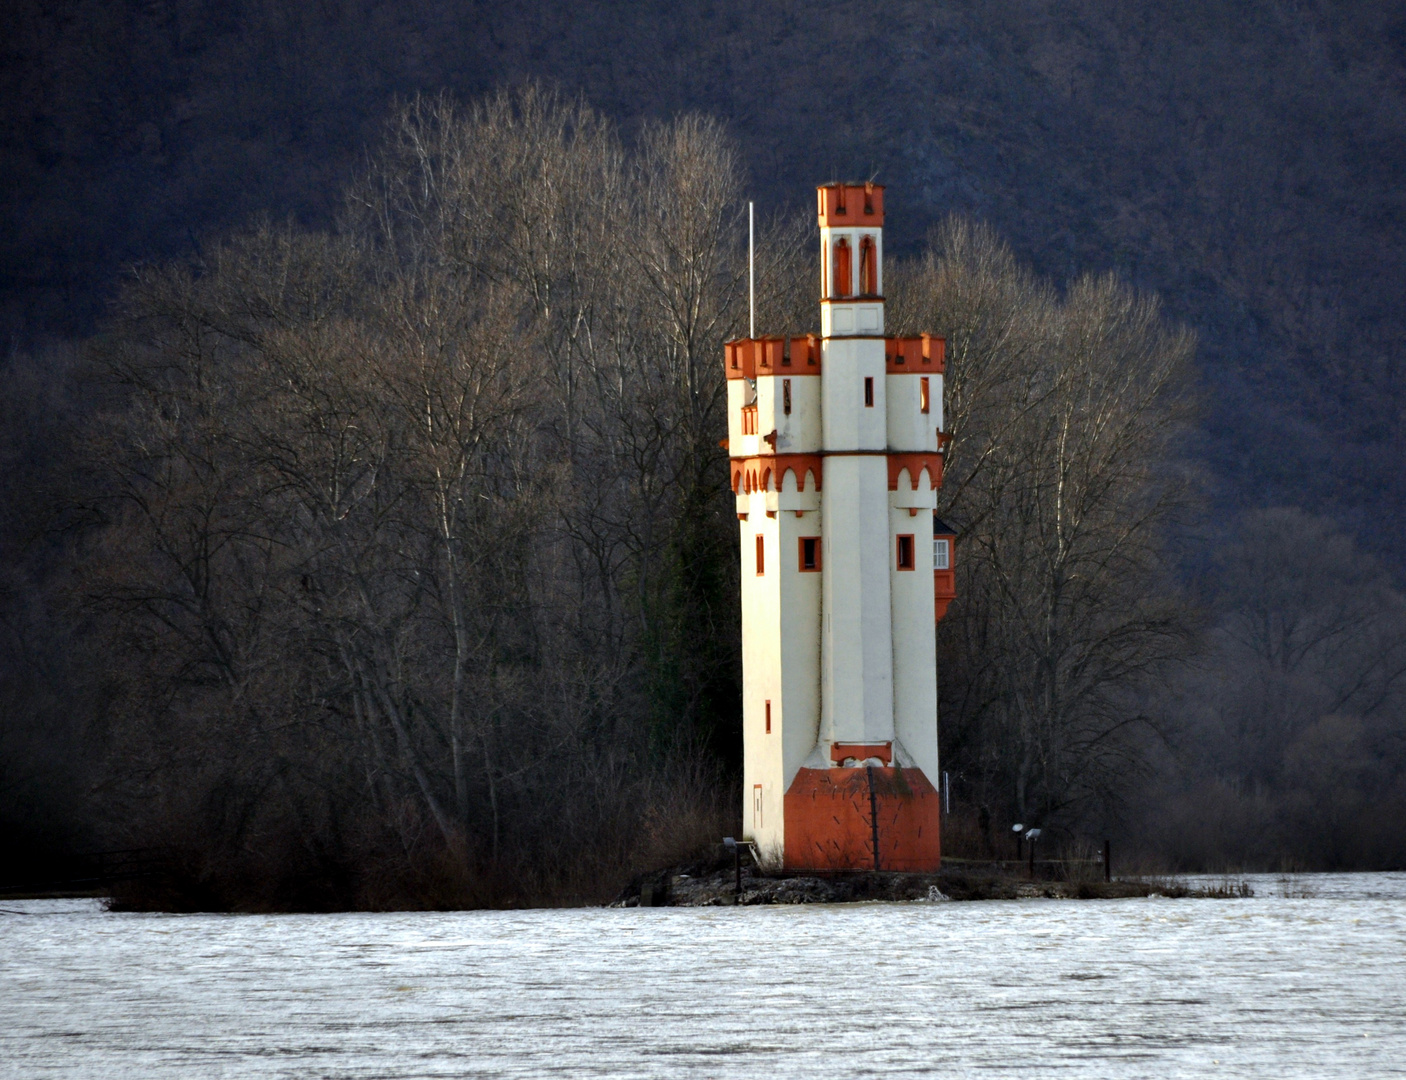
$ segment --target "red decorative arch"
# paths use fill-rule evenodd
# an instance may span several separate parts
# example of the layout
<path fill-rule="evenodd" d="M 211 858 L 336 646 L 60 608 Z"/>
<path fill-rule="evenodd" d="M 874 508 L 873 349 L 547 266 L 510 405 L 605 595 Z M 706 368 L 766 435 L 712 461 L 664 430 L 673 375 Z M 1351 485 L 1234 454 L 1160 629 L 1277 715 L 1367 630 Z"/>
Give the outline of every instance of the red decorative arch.
<path fill-rule="evenodd" d="M 872 236 L 866 235 L 861 238 L 859 250 L 859 295 L 864 296 L 878 296 L 877 257 L 877 244 Z"/>
<path fill-rule="evenodd" d="M 731 485 L 735 495 L 765 490 L 781 490 L 786 473 L 791 471 L 797 478 L 798 490 L 805 491 L 808 483 L 813 483 L 816 491 L 821 489 L 823 457 L 818 454 L 782 454 L 743 458 L 732 458 L 731 463 Z"/>
<path fill-rule="evenodd" d="M 832 285 L 831 296 L 838 299 L 850 297 L 853 291 L 852 272 L 852 252 L 847 239 L 842 236 L 834 241 L 832 248 L 833 253 L 832 268 Z"/>
<path fill-rule="evenodd" d="M 906 468 L 908 472 L 911 490 L 917 491 L 923 468 L 927 468 L 933 489 L 941 486 L 943 475 L 943 458 L 939 453 L 914 453 L 892 454 L 887 456 L 889 490 L 898 490 L 899 474 Z"/>

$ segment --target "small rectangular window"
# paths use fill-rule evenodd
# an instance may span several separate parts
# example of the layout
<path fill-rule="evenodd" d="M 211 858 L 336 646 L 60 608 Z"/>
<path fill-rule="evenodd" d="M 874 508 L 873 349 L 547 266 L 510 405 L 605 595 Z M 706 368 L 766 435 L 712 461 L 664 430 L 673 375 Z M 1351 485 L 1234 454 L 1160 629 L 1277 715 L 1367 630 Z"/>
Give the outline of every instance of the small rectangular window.
<path fill-rule="evenodd" d="M 935 537 L 933 544 L 934 564 L 934 570 L 946 570 L 950 568 L 949 561 L 949 540 Z"/>
<path fill-rule="evenodd" d="M 821 541 L 819 537 L 801 537 L 798 542 L 799 550 L 799 571 L 804 572 L 813 572 L 821 570 Z"/>
<path fill-rule="evenodd" d="M 872 377 L 865 377 L 864 382 L 864 398 L 866 407 L 873 407 L 874 403 L 874 381 Z"/>
<path fill-rule="evenodd" d="M 763 787 L 760 783 L 753 786 L 753 824 L 754 832 L 760 830 L 763 825 Z"/>
<path fill-rule="evenodd" d="M 930 412 L 930 389 L 929 378 L 925 376 L 920 379 L 920 411 L 925 414 Z"/>
<path fill-rule="evenodd" d="M 897 569 L 902 570 L 914 570 L 914 537 L 911 533 L 897 536 Z"/>
<path fill-rule="evenodd" d="M 770 734 L 772 729 L 771 720 L 771 700 L 765 700 L 765 733 Z"/>
<path fill-rule="evenodd" d="M 790 415 L 792 411 L 792 402 L 791 379 L 783 379 L 783 411 L 785 415 Z"/>
<path fill-rule="evenodd" d="M 755 536 L 755 546 L 756 574 L 760 576 L 764 575 L 764 537 L 759 534 Z"/>

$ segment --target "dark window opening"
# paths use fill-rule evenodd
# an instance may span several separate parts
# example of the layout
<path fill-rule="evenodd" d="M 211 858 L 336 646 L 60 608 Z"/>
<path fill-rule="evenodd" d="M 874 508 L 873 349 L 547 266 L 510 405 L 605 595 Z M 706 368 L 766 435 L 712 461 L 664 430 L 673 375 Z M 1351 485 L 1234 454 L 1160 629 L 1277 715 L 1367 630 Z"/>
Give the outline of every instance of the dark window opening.
<path fill-rule="evenodd" d="M 765 700 L 765 733 L 770 734 L 772 729 L 771 716 L 771 700 Z"/>
<path fill-rule="evenodd" d="M 864 382 L 864 402 L 866 407 L 874 407 L 874 381 L 872 377 L 865 377 Z"/>
<path fill-rule="evenodd" d="M 801 537 L 799 541 L 799 569 L 803 572 L 813 572 L 821 569 L 821 542 L 819 537 Z"/>
<path fill-rule="evenodd" d="M 897 536 L 897 566 L 899 570 L 911 570 L 915 569 L 914 558 L 914 537 L 911 533 Z"/>
<path fill-rule="evenodd" d="M 785 415 L 790 415 L 792 411 L 792 404 L 791 383 L 791 379 L 783 379 L 783 411 Z"/>

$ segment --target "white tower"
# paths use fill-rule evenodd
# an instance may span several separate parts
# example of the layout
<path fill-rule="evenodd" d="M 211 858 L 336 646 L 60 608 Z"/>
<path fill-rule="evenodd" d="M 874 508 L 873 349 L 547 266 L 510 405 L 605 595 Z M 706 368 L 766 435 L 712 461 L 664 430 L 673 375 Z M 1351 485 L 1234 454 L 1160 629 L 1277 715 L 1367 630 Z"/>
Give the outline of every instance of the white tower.
<path fill-rule="evenodd" d="M 744 339 L 726 345 L 731 469 L 741 533 L 744 689 L 744 831 L 768 862 L 793 868 L 931 870 L 939 863 L 937 712 L 934 628 L 947 603 L 934 592 L 934 506 L 942 475 L 942 339 L 884 337 L 882 257 L 883 187 L 871 184 L 833 184 L 818 188 L 821 243 L 821 337 Z M 941 559 L 939 590 L 950 584 L 950 559 Z"/>

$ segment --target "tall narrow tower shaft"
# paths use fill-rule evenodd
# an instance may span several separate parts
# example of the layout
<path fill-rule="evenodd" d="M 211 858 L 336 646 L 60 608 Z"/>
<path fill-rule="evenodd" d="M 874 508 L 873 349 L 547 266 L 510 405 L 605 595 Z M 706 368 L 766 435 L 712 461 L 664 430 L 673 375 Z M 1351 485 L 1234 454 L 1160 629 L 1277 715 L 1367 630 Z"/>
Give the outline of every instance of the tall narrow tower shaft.
<path fill-rule="evenodd" d="M 943 343 L 938 337 L 897 338 L 885 336 L 883 292 L 883 187 L 871 184 L 828 184 L 818 189 L 821 266 L 821 334 L 801 339 L 748 338 L 726 347 L 732 480 L 741 532 L 744 684 L 744 833 L 756 841 L 766 860 L 796 868 L 930 870 L 939 862 L 937 712 L 934 625 L 945 605 L 934 594 L 934 506 L 941 479 Z M 951 580 L 945 546 L 940 579 Z"/>

